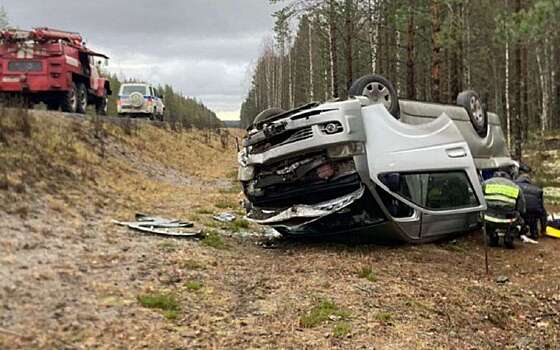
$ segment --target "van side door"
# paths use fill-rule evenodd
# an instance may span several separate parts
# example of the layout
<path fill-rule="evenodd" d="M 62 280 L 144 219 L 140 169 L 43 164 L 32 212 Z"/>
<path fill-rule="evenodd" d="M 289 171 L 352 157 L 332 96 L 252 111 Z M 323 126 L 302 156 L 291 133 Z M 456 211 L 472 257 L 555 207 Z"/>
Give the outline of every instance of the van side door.
<path fill-rule="evenodd" d="M 478 220 L 481 211 L 487 210 L 482 189 L 473 159 L 467 144 L 454 122 L 445 114 L 426 124 L 416 125 L 405 124 L 397 120 L 381 105 L 363 107 L 362 115 L 366 137 L 366 147 L 369 176 L 377 193 L 382 192 L 398 205 L 410 209 L 409 214 L 395 216 L 391 211 L 389 201 L 385 200 L 380 204 L 388 216 L 404 230 L 411 239 L 424 239 L 458 232 L 466 230 L 474 217 Z"/>

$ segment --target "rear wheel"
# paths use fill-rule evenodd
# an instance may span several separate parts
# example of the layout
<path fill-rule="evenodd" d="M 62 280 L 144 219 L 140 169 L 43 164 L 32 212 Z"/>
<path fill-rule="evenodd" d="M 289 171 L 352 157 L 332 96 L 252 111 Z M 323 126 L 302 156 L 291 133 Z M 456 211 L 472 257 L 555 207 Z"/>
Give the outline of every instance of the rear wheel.
<path fill-rule="evenodd" d="M 400 119 L 400 109 L 397 92 L 392 82 L 381 75 L 371 74 L 373 75 L 367 75 L 360 78 L 353 82 L 348 92 L 350 97 L 361 96 L 367 97 L 374 104 L 382 104 L 396 119 Z"/>
<path fill-rule="evenodd" d="M 75 113 L 77 109 L 78 100 L 77 96 L 78 94 L 76 86 L 73 82 L 70 85 L 69 90 L 63 94 L 61 101 L 61 105 L 63 113 L 64 112 L 71 113 Z"/>
<path fill-rule="evenodd" d="M 488 132 L 488 117 L 487 112 L 479 96 L 475 91 L 471 90 L 467 90 L 460 93 L 457 98 L 457 105 L 461 106 L 465 108 L 468 114 L 474 129 L 480 137 L 486 137 Z"/>
<path fill-rule="evenodd" d="M 77 113 L 81 114 L 85 114 L 87 109 L 88 95 L 87 89 L 84 83 L 79 83 L 77 87 Z"/>

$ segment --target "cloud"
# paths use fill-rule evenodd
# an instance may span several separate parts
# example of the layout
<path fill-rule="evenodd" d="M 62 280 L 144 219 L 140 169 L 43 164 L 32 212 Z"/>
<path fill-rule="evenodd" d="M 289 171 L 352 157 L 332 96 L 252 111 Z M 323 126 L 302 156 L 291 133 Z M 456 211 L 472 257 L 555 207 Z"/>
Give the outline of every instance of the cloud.
<path fill-rule="evenodd" d="M 237 113 L 248 88 L 248 73 L 251 63 L 257 58 L 263 37 L 269 36 L 273 23 L 271 15 L 275 8 L 265 0 L 137 0 L 133 1 L 117 0 L 3 0 L 12 24 L 25 28 L 45 26 L 80 32 L 84 35 L 89 46 L 111 56 L 110 70 L 120 75 L 147 80 L 155 84 L 169 84 L 186 95 L 196 97 L 218 113 L 230 116 Z"/>

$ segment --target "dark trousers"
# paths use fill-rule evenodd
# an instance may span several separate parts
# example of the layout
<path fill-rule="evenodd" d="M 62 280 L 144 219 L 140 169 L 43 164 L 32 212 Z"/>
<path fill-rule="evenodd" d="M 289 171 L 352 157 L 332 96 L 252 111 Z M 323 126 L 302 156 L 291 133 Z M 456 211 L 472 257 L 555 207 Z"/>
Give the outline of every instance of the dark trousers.
<path fill-rule="evenodd" d="M 538 223 L 541 219 L 542 215 L 533 213 L 528 213 L 524 215 L 524 220 L 526 225 L 528 226 L 531 239 L 532 238 L 538 238 L 540 232 L 538 232 Z"/>

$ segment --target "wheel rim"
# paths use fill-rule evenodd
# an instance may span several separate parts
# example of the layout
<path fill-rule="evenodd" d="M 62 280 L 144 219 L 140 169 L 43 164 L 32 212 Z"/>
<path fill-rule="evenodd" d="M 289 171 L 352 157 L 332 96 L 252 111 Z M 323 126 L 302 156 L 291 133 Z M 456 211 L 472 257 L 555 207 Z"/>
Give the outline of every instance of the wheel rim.
<path fill-rule="evenodd" d="M 389 90 L 386 86 L 381 83 L 377 82 L 370 82 L 363 90 L 362 95 L 367 97 L 375 104 L 383 104 L 385 108 L 389 110 L 392 104 L 392 100 L 391 95 Z"/>
<path fill-rule="evenodd" d="M 473 96 L 474 97 L 471 97 L 469 105 L 475 122 L 478 126 L 483 127 L 484 125 L 484 115 L 483 111 L 482 106 L 479 99 Z"/>
<path fill-rule="evenodd" d="M 69 99 L 70 105 L 73 111 L 75 111 L 77 108 L 77 101 L 76 91 L 75 89 L 71 89 Z"/>
<path fill-rule="evenodd" d="M 83 90 L 80 94 L 80 102 L 79 100 L 80 106 L 82 111 L 85 111 L 87 108 L 87 95 Z"/>

